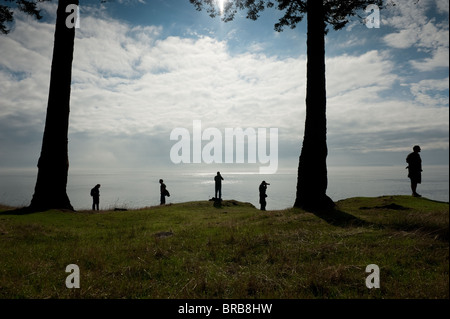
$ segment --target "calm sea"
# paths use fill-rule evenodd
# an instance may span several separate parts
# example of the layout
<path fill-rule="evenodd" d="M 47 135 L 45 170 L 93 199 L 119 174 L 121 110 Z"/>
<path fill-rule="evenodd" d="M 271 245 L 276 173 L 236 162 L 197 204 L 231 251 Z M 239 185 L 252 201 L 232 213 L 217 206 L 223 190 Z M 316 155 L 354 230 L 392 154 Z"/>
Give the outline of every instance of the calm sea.
<path fill-rule="evenodd" d="M 125 208 L 135 208 L 159 205 L 159 179 L 163 178 L 172 197 L 167 198 L 167 203 L 175 203 L 199 200 L 208 200 L 214 196 L 214 177 L 216 172 L 205 172 L 185 171 L 178 173 L 159 171 L 133 171 L 133 170 L 97 172 L 70 170 L 67 192 L 73 206 L 76 210 L 90 209 L 91 205 L 90 189 L 97 183 L 101 184 L 100 193 L 100 209 Z M 407 172 L 404 167 L 328 167 L 328 187 L 327 194 L 335 201 L 351 197 L 362 196 L 374 197 L 385 195 L 411 195 Z M 228 171 L 224 170 L 220 172 L 224 178 L 222 189 L 222 198 L 248 202 L 258 207 L 258 187 L 263 179 L 270 184 L 267 190 L 267 209 L 281 209 L 292 207 L 295 197 L 297 175 L 296 170 L 287 171 L 279 170 L 277 174 L 264 175 Z M 37 169 L 18 169 L 14 170 L 0 170 L 0 203 L 13 206 L 28 206 L 32 197 L 37 175 Z M 449 166 L 433 166 L 424 168 L 422 184 L 418 188 L 418 192 L 429 199 L 449 202 Z"/>

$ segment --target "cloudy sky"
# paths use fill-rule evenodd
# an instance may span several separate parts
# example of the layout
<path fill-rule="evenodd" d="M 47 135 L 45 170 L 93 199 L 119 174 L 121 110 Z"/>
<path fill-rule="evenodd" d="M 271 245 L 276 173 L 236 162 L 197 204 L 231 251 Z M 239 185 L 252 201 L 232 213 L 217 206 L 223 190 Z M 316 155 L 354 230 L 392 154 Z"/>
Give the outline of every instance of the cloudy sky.
<path fill-rule="evenodd" d="M 226 23 L 210 18 L 206 12 L 199 12 L 186 0 L 116 0 L 101 4 L 99 0 L 80 0 L 80 28 L 76 29 L 69 136 L 69 155 L 71 168 L 124 168 L 149 169 L 172 165 L 169 152 L 176 141 L 170 140 L 170 132 L 176 128 L 185 128 L 192 132 L 193 120 L 201 120 L 202 130 L 211 127 L 224 132 L 226 128 L 278 128 L 279 168 L 297 168 L 305 120 L 306 46 L 306 20 L 296 28 L 277 33 L 273 27 L 281 14 L 274 9 L 266 10 L 256 22 L 245 19 L 245 14 L 238 15 L 234 21 Z M 448 165 L 449 129 L 449 0 L 395 0 L 396 5 L 380 11 L 380 28 L 368 28 L 360 19 L 352 21 L 346 28 L 337 32 L 329 31 L 326 41 L 328 148 L 328 165 L 405 165 L 405 158 L 415 144 L 422 146 L 422 157 L 427 164 Z M 0 168 L 35 167 L 39 156 L 47 104 L 56 8 L 56 1 L 39 4 L 44 17 L 40 22 L 17 12 L 9 35 L 0 35 Z M 359 14 L 363 18 L 368 14 L 363 11 Z"/>

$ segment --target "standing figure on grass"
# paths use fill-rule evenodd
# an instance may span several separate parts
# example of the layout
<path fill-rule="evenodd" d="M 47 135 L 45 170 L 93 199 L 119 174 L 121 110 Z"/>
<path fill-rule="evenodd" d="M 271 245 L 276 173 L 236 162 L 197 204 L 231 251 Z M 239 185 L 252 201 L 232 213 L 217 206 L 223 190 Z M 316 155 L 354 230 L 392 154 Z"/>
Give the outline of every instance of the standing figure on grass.
<path fill-rule="evenodd" d="M 93 199 L 92 210 L 99 210 L 99 200 L 100 194 L 99 189 L 101 185 L 99 184 L 98 184 L 91 189 L 90 195 L 91 195 Z"/>
<path fill-rule="evenodd" d="M 166 196 L 170 197 L 170 194 L 166 187 L 166 185 L 164 184 L 162 179 L 159 180 L 160 186 L 160 205 L 164 205 L 166 202 L 165 203 L 165 198 Z"/>
<path fill-rule="evenodd" d="M 271 185 L 270 184 L 265 182 L 266 181 L 262 181 L 262 182 L 259 187 L 259 201 L 261 206 L 261 210 L 265 211 L 266 209 L 266 199 L 267 195 L 266 193 L 267 185 Z"/>
<path fill-rule="evenodd" d="M 221 198 L 222 192 L 221 194 L 222 180 L 224 180 L 225 179 L 221 176 L 220 172 L 217 172 L 217 174 L 214 178 L 215 182 L 215 199 L 216 201 L 220 201 L 222 200 Z"/>
<path fill-rule="evenodd" d="M 408 169 L 408 176 L 411 180 L 411 184 L 412 196 L 417 197 L 421 197 L 421 195 L 417 193 L 417 185 L 422 183 L 421 182 L 422 162 L 419 152 L 421 152 L 421 147 L 417 145 L 413 147 L 413 152 L 408 155 L 405 161 L 409 164 L 406 168 Z"/>

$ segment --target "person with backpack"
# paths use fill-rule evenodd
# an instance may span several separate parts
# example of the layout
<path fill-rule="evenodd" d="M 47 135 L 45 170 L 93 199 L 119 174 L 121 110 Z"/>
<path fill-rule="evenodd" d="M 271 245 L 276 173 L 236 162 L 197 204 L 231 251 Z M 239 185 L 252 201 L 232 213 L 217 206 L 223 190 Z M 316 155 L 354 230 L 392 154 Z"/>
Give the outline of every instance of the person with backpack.
<path fill-rule="evenodd" d="M 92 210 L 96 210 L 95 209 L 99 210 L 99 200 L 100 194 L 99 189 L 101 185 L 99 184 L 98 184 L 93 188 L 91 190 L 90 195 L 91 195 L 93 199 Z"/>
<path fill-rule="evenodd" d="M 160 186 L 160 205 L 164 205 L 166 202 L 165 203 L 165 198 L 166 196 L 170 197 L 170 194 L 166 187 L 166 186 L 163 181 L 163 179 L 161 179 L 159 180 Z"/>

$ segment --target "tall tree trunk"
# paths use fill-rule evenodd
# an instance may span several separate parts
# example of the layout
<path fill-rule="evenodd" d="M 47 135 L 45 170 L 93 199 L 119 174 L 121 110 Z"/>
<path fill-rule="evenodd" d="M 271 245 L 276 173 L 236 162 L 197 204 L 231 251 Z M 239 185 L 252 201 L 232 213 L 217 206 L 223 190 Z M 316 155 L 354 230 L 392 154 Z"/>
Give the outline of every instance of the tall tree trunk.
<path fill-rule="evenodd" d="M 326 94 L 325 71 L 325 26 L 323 2 L 318 0 L 307 0 L 307 81 L 306 104 L 306 117 L 303 144 L 299 161 L 296 199 L 293 207 L 300 207 L 310 209 L 320 209 L 333 207 L 335 203 L 326 195 L 327 183 L 327 168 L 326 161 L 327 155 L 326 130 Z"/>
<path fill-rule="evenodd" d="M 75 28 L 70 28 L 66 26 L 66 19 L 71 12 L 66 13 L 66 9 L 68 5 L 73 4 L 78 5 L 79 0 L 59 0 L 58 3 L 54 42 L 53 56 L 51 70 L 50 85 L 46 119 L 41 152 L 38 164 L 38 172 L 35 190 L 30 206 L 34 210 L 44 210 L 53 208 L 60 209 L 73 209 L 66 191 L 69 163 L 68 158 L 68 132 L 70 105 L 71 75 L 75 33 Z"/>

